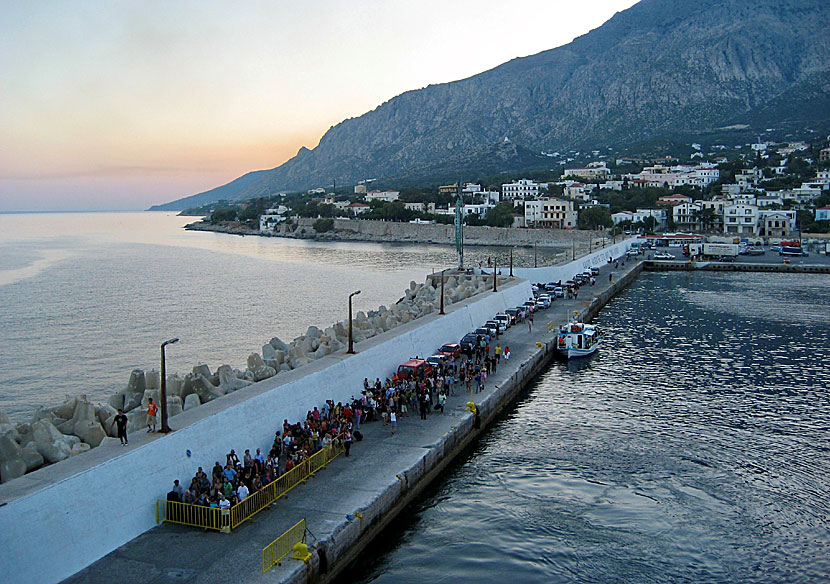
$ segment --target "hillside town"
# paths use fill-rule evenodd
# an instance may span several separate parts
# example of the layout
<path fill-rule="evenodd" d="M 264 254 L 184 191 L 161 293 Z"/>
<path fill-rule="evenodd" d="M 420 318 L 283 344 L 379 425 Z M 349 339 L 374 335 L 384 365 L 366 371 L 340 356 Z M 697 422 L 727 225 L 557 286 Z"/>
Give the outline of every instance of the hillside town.
<path fill-rule="evenodd" d="M 332 229 L 334 218 L 446 224 L 454 222 L 457 202 L 465 224 L 528 229 L 607 229 L 619 233 L 631 231 L 652 232 L 676 231 L 765 238 L 786 238 L 801 232 L 830 233 L 830 147 L 799 142 L 778 144 L 760 141 L 746 145 L 745 152 L 730 159 L 714 146 L 705 154 L 700 144 L 692 144 L 686 161 L 674 156 L 613 158 L 592 152 L 592 160 L 580 166 L 567 163 L 575 158 L 563 156 L 557 178 L 543 180 L 529 176 L 493 184 L 493 180 L 408 188 L 373 188 L 375 181 L 370 179 L 350 188 L 317 188 L 298 194 L 282 193 L 249 201 L 239 206 L 213 209 L 210 222 L 246 222 L 263 234 L 273 233 L 277 226 L 298 217 L 318 218 L 313 227 L 318 233 Z"/>

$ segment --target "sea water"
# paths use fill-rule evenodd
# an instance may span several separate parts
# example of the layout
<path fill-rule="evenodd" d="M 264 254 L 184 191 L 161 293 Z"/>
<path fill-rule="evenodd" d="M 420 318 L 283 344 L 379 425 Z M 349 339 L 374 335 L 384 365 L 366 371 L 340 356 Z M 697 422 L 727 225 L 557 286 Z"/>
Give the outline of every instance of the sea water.
<path fill-rule="evenodd" d="M 159 369 L 161 342 L 177 336 L 182 341 L 166 348 L 167 371 L 187 374 L 195 364 L 206 363 L 214 370 L 224 363 L 244 370 L 247 357 L 276 335 L 286 342 L 305 333 L 310 324 L 323 328 L 347 319 L 349 293 L 360 290 L 353 300 L 355 313 L 392 305 L 401 298 L 410 281 L 423 282 L 428 273 L 458 265 L 453 245 L 378 244 L 353 242 L 336 243 L 233 235 L 183 230 L 184 225 L 197 219 L 168 213 L 55 213 L 51 214 L 0 214 L 0 407 L 16 422 L 29 421 L 37 405 L 55 405 L 67 396 L 85 393 L 95 401 L 102 401 L 126 384 L 132 369 Z M 465 253 L 467 265 L 487 264 L 488 258 L 508 266 L 508 251 L 504 248 L 471 247 Z M 534 250 L 526 248 L 515 249 L 516 265 L 533 265 Z M 556 251 L 539 249 L 536 255 L 544 264 Z"/>
<path fill-rule="evenodd" d="M 646 273 L 604 308 L 597 321 L 604 331 L 601 349 L 594 359 L 551 365 L 466 455 L 367 550 L 341 582 L 489 582 L 750 583 L 827 582 L 830 578 L 830 343 L 830 275 L 685 273 Z"/>

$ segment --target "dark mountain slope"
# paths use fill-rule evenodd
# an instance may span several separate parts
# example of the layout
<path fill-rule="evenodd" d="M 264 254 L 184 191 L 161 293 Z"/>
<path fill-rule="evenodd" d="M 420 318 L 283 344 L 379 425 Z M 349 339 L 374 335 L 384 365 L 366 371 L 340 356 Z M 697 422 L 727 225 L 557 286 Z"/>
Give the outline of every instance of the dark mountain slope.
<path fill-rule="evenodd" d="M 691 134 L 729 125 L 828 119 L 830 108 L 830 3 L 804 0 L 645 0 L 618 14 L 602 26 L 564 46 L 510 62 L 470 78 L 404 93 L 358 118 L 349 119 L 328 130 L 314 150 L 301 149 L 298 155 L 276 169 L 246 176 L 220 188 L 170 204 L 182 209 L 198 198 L 203 202 L 220 198 L 248 198 L 272 190 L 297 190 L 331 183 L 350 184 L 364 178 L 416 178 L 420 176 L 456 176 L 480 161 L 506 136 L 525 151 L 499 160 L 501 171 L 528 168 L 528 151 L 619 146 L 664 136 Z"/>

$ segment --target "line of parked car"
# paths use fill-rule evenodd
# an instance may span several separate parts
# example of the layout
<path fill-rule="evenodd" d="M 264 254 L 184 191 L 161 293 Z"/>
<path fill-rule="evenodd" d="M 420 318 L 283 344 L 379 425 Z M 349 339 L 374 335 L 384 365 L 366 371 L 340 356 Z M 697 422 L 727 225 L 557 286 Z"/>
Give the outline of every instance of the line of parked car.
<path fill-rule="evenodd" d="M 398 366 L 397 377 L 407 379 L 413 376 L 420 378 L 431 375 L 434 369 L 442 370 L 451 357 L 457 358 L 463 354 L 471 358 L 482 338 L 489 344 L 512 326 L 522 321 L 523 315 L 548 308 L 558 298 L 564 298 L 566 290 L 572 291 L 589 282 L 599 273 L 599 269 L 595 267 L 575 275 L 572 279 L 565 282 L 536 283 L 532 285 L 533 299 L 529 299 L 522 304 L 499 313 L 479 327 L 463 336 L 459 343 L 448 343 L 441 346 L 434 354 L 425 359 L 417 358 L 411 359 Z"/>

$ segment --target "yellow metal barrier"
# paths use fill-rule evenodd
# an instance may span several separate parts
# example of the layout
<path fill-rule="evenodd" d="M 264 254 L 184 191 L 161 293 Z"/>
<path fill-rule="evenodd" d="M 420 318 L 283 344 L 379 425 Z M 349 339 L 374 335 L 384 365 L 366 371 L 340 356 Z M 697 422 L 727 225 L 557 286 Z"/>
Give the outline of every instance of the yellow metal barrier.
<path fill-rule="evenodd" d="M 292 553 L 296 544 L 303 543 L 305 539 L 306 521 L 302 519 L 283 534 L 262 550 L 262 573 L 264 574 L 274 566 L 278 564 L 287 556 Z"/>
<path fill-rule="evenodd" d="M 213 507 L 207 507 L 165 500 L 156 500 L 156 523 L 163 521 L 228 532 L 230 528 L 227 511 L 223 514 L 221 509 Z"/>
<path fill-rule="evenodd" d="M 287 472 L 282 475 L 259 491 L 252 492 L 247 498 L 227 510 L 157 499 L 156 506 L 156 524 L 164 521 L 225 532 L 229 532 L 240 525 L 308 479 L 345 451 L 343 440 L 336 440 Z"/>

